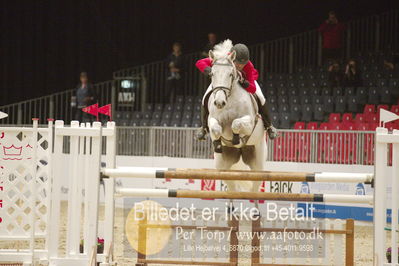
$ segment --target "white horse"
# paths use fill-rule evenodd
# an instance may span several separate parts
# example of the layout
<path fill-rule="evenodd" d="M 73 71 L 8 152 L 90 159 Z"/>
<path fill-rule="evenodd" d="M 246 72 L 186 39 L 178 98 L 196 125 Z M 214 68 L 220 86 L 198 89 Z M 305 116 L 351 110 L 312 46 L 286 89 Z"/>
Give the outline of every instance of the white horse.
<path fill-rule="evenodd" d="M 208 123 L 210 135 L 214 145 L 215 151 L 214 156 L 217 169 L 228 170 L 241 159 L 243 163 L 253 170 L 263 170 L 266 153 L 266 147 L 265 132 L 262 120 L 257 114 L 258 108 L 255 100 L 253 96 L 240 86 L 239 81 L 241 77 L 233 62 L 235 58 L 235 52 L 230 52 L 232 45 L 231 40 L 226 40 L 208 53 L 213 62 L 211 76 L 211 81 L 212 91 L 208 101 L 208 108 L 209 112 Z M 227 181 L 226 183 L 228 190 L 235 191 L 249 191 L 258 192 L 261 182 L 254 181 Z"/>

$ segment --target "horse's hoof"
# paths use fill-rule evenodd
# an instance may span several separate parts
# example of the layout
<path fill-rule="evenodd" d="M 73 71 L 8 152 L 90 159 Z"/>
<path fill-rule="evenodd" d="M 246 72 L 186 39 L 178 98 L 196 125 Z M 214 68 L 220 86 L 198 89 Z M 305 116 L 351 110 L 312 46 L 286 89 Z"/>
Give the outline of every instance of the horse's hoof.
<path fill-rule="evenodd" d="M 240 143 L 240 139 L 239 134 L 233 134 L 232 143 L 234 145 L 238 145 Z"/>
<path fill-rule="evenodd" d="M 221 140 L 217 140 L 213 141 L 214 148 L 214 152 L 217 153 L 222 153 L 222 145 Z"/>

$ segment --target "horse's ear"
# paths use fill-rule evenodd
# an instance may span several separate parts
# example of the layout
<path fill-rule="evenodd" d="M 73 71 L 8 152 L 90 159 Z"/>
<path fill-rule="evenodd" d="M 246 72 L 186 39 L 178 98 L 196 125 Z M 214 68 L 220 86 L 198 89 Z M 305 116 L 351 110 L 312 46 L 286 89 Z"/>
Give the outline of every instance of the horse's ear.
<path fill-rule="evenodd" d="M 209 57 L 213 62 L 214 60 L 214 54 L 212 50 L 209 50 Z"/>
<path fill-rule="evenodd" d="M 236 51 L 232 51 L 228 56 L 231 61 L 234 61 L 236 57 Z"/>

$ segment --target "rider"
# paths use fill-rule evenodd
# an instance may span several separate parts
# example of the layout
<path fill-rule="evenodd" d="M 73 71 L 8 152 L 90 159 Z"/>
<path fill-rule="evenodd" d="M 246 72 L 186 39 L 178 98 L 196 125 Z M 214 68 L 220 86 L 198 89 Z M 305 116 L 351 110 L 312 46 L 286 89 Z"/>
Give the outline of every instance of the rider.
<path fill-rule="evenodd" d="M 245 44 L 237 44 L 232 47 L 232 51 L 236 52 L 234 63 L 236 67 L 241 73 L 243 78 L 239 82 L 241 86 L 251 94 L 255 94 L 259 108 L 259 112 L 262 118 L 266 130 L 270 139 L 277 137 L 277 130 L 273 126 L 269 114 L 267 103 L 259 86 L 256 81 L 258 78 L 258 71 L 254 67 L 252 63 L 249 59 L 249 50 Z M 203 99 L 201 109 L 201 119 L 202 127 L 197 132 L 196 137 L 200 140 L 204 140 L 208 130 L 208 126 L 207 122 L 209 111 L 208 112 L 207 102 L 209 98 L 210 92 L 212 89 L 212 83 L 208 88 Z M 196 67 L 203 73 L 209 77 L 211 74 L 212 61 L 209 57 L 196 61 Z"/>

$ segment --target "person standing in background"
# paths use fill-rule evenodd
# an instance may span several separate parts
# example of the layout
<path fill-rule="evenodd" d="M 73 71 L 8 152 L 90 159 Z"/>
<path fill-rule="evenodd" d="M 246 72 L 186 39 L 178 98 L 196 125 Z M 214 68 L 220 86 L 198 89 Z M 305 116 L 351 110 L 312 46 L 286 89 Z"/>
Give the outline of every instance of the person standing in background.
<path fill-rule="evenodd" d="M 201 52 L 201 56 L 204 58 L 207 58 L 208 56 L 209 50 L 212 50 L 213 48 L 217 43 L 217 35 L 215 33 L 211 32 L 209 33 L 208 34 L 208 42 L 204 47 Z"/>
<path fill-rule="evenodd" d="M 334 11 L 330 11 L 328 19 L 322 24 L 320 26 L 318 30 L 322 34 L 323 50 L 322 52 L 323 62 L 325 62 L 328 60 L 336 60 L 338 61 L 342 59 L 343 53 L 343 46 L 342 44 L 343 34 L 346 28 L 345 24 L 339 22 Z"/>
<path fill-rule="evenodd" d="M 172 53 L 167 57 L 166 61 L 168 69 L 168 74 L 166 84 L 168 93 L 170 93 L 170 99 L 169 97 L 170 103 L 174 101 L 176 95 L 184 95 L 183 86 L 183 81 L 184 61 L 182 53 L 182 46 L 179 42 L 175 42 L 172 47 Z"/>
<path fill-rule="evenodd" d="M 80 82 L 77 87 L 75 92 L 75 96 L 72 97 L 72 101 L 71 103 L 72 107 L 76 107 L 75 114 L 75 120 L 79 121 L 80 122 L 91 122 L 92 120 L 92 116 L 87 114 L 86 113 L 82 111 L 82 109 L 95 103 L 95 95 L 93 90 L 93 86 L 89 81 L 88 76 L 86 72 L 81 72 L 80 75 Z"/>

